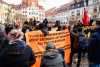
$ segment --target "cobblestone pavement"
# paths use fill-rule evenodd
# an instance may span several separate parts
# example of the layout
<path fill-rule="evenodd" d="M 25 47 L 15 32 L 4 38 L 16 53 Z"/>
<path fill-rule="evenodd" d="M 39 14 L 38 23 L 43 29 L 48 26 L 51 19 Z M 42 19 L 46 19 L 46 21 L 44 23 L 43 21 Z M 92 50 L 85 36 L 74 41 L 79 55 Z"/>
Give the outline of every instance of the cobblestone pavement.
<path fill-rule="evenodd" d="M 87 57 L 87 56 L 83 58 L 82 58 L 80 67 L 89 67 L 89 63 Z M 74 62 L 73 63 L 71 67 L 76 67 L 77 62 L 78 58 L 77 60 L 77 55 L 76 53 L 73 59 Z"/>

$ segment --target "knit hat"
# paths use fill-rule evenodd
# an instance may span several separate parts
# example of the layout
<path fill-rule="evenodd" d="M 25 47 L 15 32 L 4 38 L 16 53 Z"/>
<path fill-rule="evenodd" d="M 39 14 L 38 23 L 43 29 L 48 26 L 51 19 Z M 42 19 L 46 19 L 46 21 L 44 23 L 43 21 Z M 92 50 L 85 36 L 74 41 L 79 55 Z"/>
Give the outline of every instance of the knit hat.
<path fill-rule="evenodd" d="M 50 42 L 48 42 L 46 48 L 46 50 L 53 49 L 55 49 L 55 47 L 54 43 Z"/>

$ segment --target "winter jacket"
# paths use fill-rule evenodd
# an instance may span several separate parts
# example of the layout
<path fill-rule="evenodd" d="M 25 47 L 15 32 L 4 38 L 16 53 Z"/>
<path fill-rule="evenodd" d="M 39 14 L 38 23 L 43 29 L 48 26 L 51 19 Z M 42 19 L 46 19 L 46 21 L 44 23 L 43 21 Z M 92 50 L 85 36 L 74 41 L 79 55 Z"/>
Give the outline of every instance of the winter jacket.
<path fill-rule="evenodd" d="M 31 27 L 27 26 L 29 25 L 24 25 L 26 26 L 23 26 L 22 31 L 24 33 L 28 32 L 27 31 L 27 30 L 32 31 Z"/>
<path fill-rule="evenodd" d="M 24 42 L 22 41 L 17 41 L 14 43 L 8 45 L 10 46 L 7 46 L 5 52 L 2 56 L 2 60 L 1 58 L 2 62 L 0 63 L 0 67 L 29 67 L 35 63 L 35 58 L 34 54 L 29 46 L 26 46 Z"/>
<path fill-rule="evenodd" d="M 54 50 L 53 51 L 49 51 L 45 52 L 45 53 L 42 59 L 41 63 L 41 67 L 64 67 L 64 62 L 63 64 L 64 60 L 62 56 L 59 52 L 60 51 Z"/>
<path fill-rule="evenodd" d="M 100 28 L 97 28 L 93 34 L 92 34 L 89 45 L 89 57 L 88 57 L 90 62 L 97 64 L 100 64 L 100 52 L 99 54 L 100 50 Z"/>
<path fill-rule="evenodd" d="M 71 51 L 73 52 L 77 52 L 78 50 L 78 33 L 75 32 L 71 32 L 70 37 L 71 35 Z"/>
<path fill-rule="evenodd" d="M 88 48 L 88 40 L 85 36 L 84 34 L 79 34 L 78 40 L 79 46 L 79 48 L 85 49 L 83 48 Z"/>
<path fill-rule="evenodd" d="M 48 29 L 47 25 L 46 27 L 44 23 L 40 23 L 39 26 L 40 31 L 41 30 L 44 35 L 44 36 L 48 35 Z"/>
<path fill-rule="evenodd" d="M 5 31 L 7 35 L 13 28 L 13 26 L 5 26 Z"/>

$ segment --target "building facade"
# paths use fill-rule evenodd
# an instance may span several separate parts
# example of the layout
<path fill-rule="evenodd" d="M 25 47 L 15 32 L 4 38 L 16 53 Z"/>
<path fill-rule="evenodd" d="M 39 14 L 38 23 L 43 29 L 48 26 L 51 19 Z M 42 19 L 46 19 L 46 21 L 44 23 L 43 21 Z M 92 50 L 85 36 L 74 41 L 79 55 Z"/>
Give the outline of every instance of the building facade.
<path fill-rule="evenodd" d="M 10 13 L 9 9 L 12 7 L 4 3 L 1 3 L 0 1 L 0 23 L 5 23 L 7 21 L 4 21 L 8 19 L 8 15 L 9 17 L 10 15 L 9 11 Z"/>
<path fill-rule="evenodd" d="M 92 18 L 99 17 L 100 17 L 100 0 L 76 0 L 72 2 L 64 5 L 60 7 L 55 9 L 54 11 L 57 11 L 55 13 L 57 14 L 53 15 L 51 19 L 55 19 L 52 21 L 59 20 L 64 23 L 67 22 L 69 24 L 70 22 L 71 25 L 74 24 L 76 23 L 74 22 L 78 23 L 76 22 L 82 19 L 83 11 L 85 7 L 88 9 L 89 14 Z M 48 12 L 49 14 L 49 11 Z"/>
<path fill-rule="evenodd" d="M 24 8 L 19 11 L 23 14 L 21 15 L 23 15 L 27 17 L 27 19 L 34 18 L 38 21 L 43 21 L 43 20 L 45 17 L 45 12 L 43 7 L 41 6 L 37 7 L 29 6 L 31 7 Z"/>
<path fill-rule="evenodd" d="M 29 6 L 33 5 L 32 4 L 37 7 L 38 5 L 38 0 L 22 0 L 22 5 Z"/>
<path fill-rule="evenodd" d="M 0 14 L 0 20 L 1 20 L 5 19 L 3 20 L 7 19 L 7 15 L 10 14 L 12 14 L 8 16 L 12 16 L 9 18 L 13 20 L 20 19 L 24 18 L 25 20 L 24 21 L 27 19 L 34 18 L 35 16 L 36 20 L 40 21 L 44 21 L 43 20 L 45 17 L 45 12 L 43 7 L 39 5 L 38 4 L 38 0 L 23 0 L 22 4 L 18 5 L 8 4 L 4 2 L 1 0 L 0 1 L 0 11 L 1 9 Z M 10 13 L 8 13 L 8 9 L 7 11 L 8 7 L 10 10 Z M 4 8 L 3 9 L 3 7 L 4 7 Z M 11 8 L 9 8 L 9 7 L 10 7 Z"/>

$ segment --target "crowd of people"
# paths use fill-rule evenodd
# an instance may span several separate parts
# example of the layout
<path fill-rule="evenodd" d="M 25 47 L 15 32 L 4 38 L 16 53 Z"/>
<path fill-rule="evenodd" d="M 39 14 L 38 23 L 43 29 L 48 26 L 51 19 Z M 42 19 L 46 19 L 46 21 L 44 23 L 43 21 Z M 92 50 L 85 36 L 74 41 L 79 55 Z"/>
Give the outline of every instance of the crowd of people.
<path fill-rule="evenodd" d="M 40 22 L 32 19 L 31 18 L 29 22 L 27 21 L 25 21 L 21 26 L 20 23 L 9 23 L 2 25 L 0 23 L 0 67 L 30 67 L 35 64 L 36 60 L 36 56 L 34 52 L 31 47 L 26 44 L 26 42 L 25 33 L 27 32 L 40 30 L 44 35 L 45 36 L 47 36 L 50 30 L 51 32 L 53 28 L 54 29 L 57 31 L 66 30 L 64 29 L 69 29 L 71 40 L 71 52 L 70 61 L 72 61 L 68 64 L 67 65 L 71 66 L 73 64 L 73 60 L 74 54 L 76 54 L 77 52 L 78 56 L 77 55 L 78 60 L 76 66 L 79 67 L 80 67 L 81 61 L 81 60 L 83 57 L 87 57 L 89 63 L 89 67 L 100 67 L 100 53 L 99 55 L 100 47 L 100 19 L 98 18 L 93 20 L 96 21 L 92 23 L 91 26 L 85 26 L 80 22 L 76 24 L 72 27 L 64 25 L 60 25 L 60 21 L 56 21 L 55 23 L 51 22 L 48 22 L 47 18 L 46 20 L 45 18 L 43 22 Z M 52 42 L 48 42 L 46 48 L 46 50 L 43 55 L 41 60 L 41 64 L 40 67 L 66 67 L 66 64 L 64 58 L 64 53 L 65 55 L 64 49 L 61 48 L 57 49 L 56 48 Z"/>
<path fill-rule="evenodd" d="M 98 50 L 99 52 L 100 48 L 100 45 L 99 47 L 100 43 L 100 18 L 95 18 L 97 19 L 91 20 L 93 21 L 89 23 L 91 23 L 90 26 L 85 26 L 80 23 L 79 23 L 75 25 L 74 26 L 72 30 L 71 31 L 71 35 L 70 33 L 71 39 L 71 61 L 73 64 L 73 60 L 72 59 L 75 53 L 77 53 L 78 54 L 77 67 L 81 67 L 80 66 L 82 59 L 83 58 L 85 57 L 89 60 L 84 62 L 86 63 L 87 62 L 89 63 L 89 67 L 100 67 L 100 62 L 99 61 L 100 59 Z M 86 65 L 88 64 L 84 64 Z"/>

